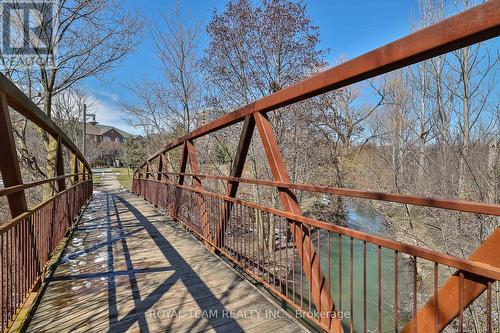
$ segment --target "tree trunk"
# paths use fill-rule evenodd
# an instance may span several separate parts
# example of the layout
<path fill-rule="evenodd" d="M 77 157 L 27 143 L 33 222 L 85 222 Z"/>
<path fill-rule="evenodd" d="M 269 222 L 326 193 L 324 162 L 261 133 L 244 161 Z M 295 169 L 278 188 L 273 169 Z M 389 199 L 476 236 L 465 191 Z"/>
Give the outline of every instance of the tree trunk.
<path fill-rule="evenodd" d="M 468 174 L 466 166 L 469 148 L 469 140 L 470 142 L 469 133 L 470 122 L 469 119 L 469 73 L 468 75 L 469 67 L 469 46 L 463 49 L 462 69 L 463 99 L 463 133 L 462 150 L 460 155 L 459 170 L 459 200 L 465 200 L 469 197 L 468 188 Z"/>
<path fill-rule="evenodd" d="M 497 160 L 498 156 L 498 141 L 496 138 L 492 138 L 488 144 L 487 170 L 487 193 L 486 198 L 487 202 L 492 203 L 497 203 L 497 192 L 498 182 L 497 184 L 498 176 Z"/>
<path fill-rule="evenodd" d="M 269 217 L 269 222 L 267 230 L 267 243 L 268 253 L 270 254 L 274 253 L 275 247 L 275 239 L 274 235 L 275 231 L 275 219 L 274 215 L 270 214 Z M 272 197 L 272 202 L 271 204 L 273 208 L 275 208 L 276 202 L 276 197 L 274 194 Z"/>
<path fill-rule="evenodd" d="M 256 220 L 257 230 L 257 243 L 259 251 L 263 254 L 265 247 L 265 232 L 263 216 L 262 211 L 256 209 L 255 211 L 256 217 L 255 215 Z M 252 188 L 253 196 L 258 204 L 260 204 L 260 197 L 258 189 L 256 184 L 252 184 Z M 253 177 L 257 179 L 257 170 L 256 161 L 253 157 L 251 160 L 252 164 Z"/>
<path fill-rule="evenodd" d="M 42 136 L 43 134 L 44 139 L 47 149 L 47 155 L 46 174 L 48 178 L 56 176 L 55 167 L 56 161 L 57 143 L 57 139 L 53 138 L 51 135 L 43 131 Z M 51 119 L 52 96 L 52 92 L 49 88 L 45 88 L 45 96 L 43 104 L 43 110 L 46 115 Z M 51 197 L 54 193 L 54 188 L 55 182 L 49 182 L 44 185 L 43 196 L 43 200 L 46 200 Z"/>
<path fill-rule="evenodd" d="M 47 161 L 46 170 L 46 174 L 48 178 L 55 177 L 56 173 L 56 165 L 57 145 L 57 141 L 52 136 L 48 135 Z M 54 193 L 54 186 L 55 182 L 49 182 L 44 185 L 43 198 L 44 201 L 50 198 Z"/>
<path fill-rule="evenodd" d="M 338 224 L 345 226 L 346 224 L 345 218 L 346 214 L 343 197 L 339 195 L 336 198 L 335 216 L 340 223 Z M 336 173 L 335 186 L 339 188 L 344 188 L 345 186 L 343 181 L 344 179 L 343 175 L 343 171 L 340 158 L 337 154 L 333 159 L 333 163 Z"/>
<path fill-rule="evenodd" d="M 426 68 L 425 63 L 422 63 L 420 71 L 421 81 L 420 90 L 420 124 L 419 143 L 418 162 L 417 179 L 421 189 L 424 187 L 424 176 L 425 154 L 426 128 L 426 112 L 425 108 L 426 88 L 426 82 L 425 78 L 426 72 Z"/>

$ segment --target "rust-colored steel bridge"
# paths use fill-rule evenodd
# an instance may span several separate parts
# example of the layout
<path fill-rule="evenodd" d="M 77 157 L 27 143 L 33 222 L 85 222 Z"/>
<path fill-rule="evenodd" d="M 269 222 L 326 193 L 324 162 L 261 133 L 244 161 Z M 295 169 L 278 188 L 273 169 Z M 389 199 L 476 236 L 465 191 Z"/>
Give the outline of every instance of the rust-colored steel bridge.
<path fill-rule="evenodd" d="M 368 321 L 375 320 L 378 331 L 437 332 L 447 329 L 463 331 L 465 322 L 475 315 L 467 309 L 472 302 L 482 302 L 484 326 L 489 333 L 498 329 L 498 314 L 492 308 L 494 291 L 492 285 L 500 279 L 500 228 L 496 228 L 480 246 L 466 259 L 403 243 L 304 216 L 296 195 L 297 191 L 421 206 L 500 217 L 500 205 L 476 202 L 421 197 L 306 184 L 291 183 L 284 160 L 267 114 L 285 106 L 498 36 L 500 31 L 500 0 L 487 2 L 332 68 L 220 117 L 169 143 L 148 159 L 134 173 L 132 192 L 148 201 L 177 224 L 198 238 L 209 250 L 238 268 L 240 272 L 281 302 L 281 306 L 300 315 L 304 320 L 320 330 L 335 332 L 352 331 L 367 331 Z M 5 187 L 0 194 L 7 197 L 12 218 L 0 226 L 2 330 L 8 330 L 33 293 L 37 291 L 44 280 L 47 264 L 56 247 L 72 228 L 92 195 L 92 174 L 84 157 L 62 131 L 3 75 L 0 81 L 0 138 L 0 166 Z M 57 140 L 57 154 L 54 177 L 41 181 L 23 184 L 9 114 L 9 106 Z M 236 154 L 228 176 L 201 174 L 195 143 L 198 139 L 238 123 L 243 123 Z M 274 180 L 242 178 L 245 161 L 256 128 Z M 278 190 L 282 210 L 237 197 L 238 188 L 247 184 Z M 52 182 L 54 191 L 52 198 L 35 207 L 27 207 L 24 190 Z M 418 292 L 417 265 L 422 263 L 430 267 L 431 291 L 423 295 Z M 226 194 L 220 194 L 205 185 L 213 180 L 225 182 Z M 265 228 L 273 246 L 265 250 L 259 240 Z M 63 148 L 70 152 L 71 174 L 66 174 Z M 440 274 L 445 268 L 452 272 L 444 279 Z M 405 278 L 401 265 L 409 266 Z M 177 165 L 172 162 L 176 155 L 181 162 Z"/>

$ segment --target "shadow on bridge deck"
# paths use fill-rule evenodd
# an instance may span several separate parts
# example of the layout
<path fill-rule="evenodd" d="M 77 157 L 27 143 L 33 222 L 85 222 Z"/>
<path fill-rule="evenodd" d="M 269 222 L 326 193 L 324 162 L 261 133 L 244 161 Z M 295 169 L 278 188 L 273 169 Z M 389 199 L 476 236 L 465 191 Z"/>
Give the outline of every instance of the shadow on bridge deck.
<path fill-rule="evenodd" d="M 261 331 L 301 331 L 302 327 L 286 315 L 248 282 L 237 274 L 178 225 L 156 211 L 151 205 L 127 192 L 104 192 L 95 195 L 74 232 L 69 244 L 52 277 L 28 327 L 28 332 L 84 332 L 95 331 L 188 332 L 211 331 L 220 332 Z"/>

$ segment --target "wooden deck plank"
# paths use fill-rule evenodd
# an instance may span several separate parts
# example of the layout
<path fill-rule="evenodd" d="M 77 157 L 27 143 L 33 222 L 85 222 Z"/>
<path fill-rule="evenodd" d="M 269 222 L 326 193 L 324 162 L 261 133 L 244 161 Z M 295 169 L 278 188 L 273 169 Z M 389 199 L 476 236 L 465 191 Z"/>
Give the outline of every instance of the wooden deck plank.
<path fill-rule="evenodd" d="M 127 192 L 105 192 L 97 195 L 84 213 L 84 217 L 76 228 L 69 245 L 54 273 L 28 327 L 28 332 L 100 332 L 104 331 L 185 332 L 294 332 L 305 330 L 233 270 L 177 224 L 164 216 L 143 200 Z M 268 314 L 280 312 L 279 316 Z"/>

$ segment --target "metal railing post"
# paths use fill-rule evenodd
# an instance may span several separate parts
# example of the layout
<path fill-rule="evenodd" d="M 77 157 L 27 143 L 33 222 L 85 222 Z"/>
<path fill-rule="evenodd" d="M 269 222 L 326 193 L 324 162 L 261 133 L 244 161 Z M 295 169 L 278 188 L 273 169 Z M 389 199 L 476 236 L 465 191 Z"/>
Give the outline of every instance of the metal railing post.
<path fill-rule="evenodd" d="M 184 142 L 181 160 L 180 162 L 179 173 L 185 173 L 187 164 L 188 154 L 187 142 Z M 175 188 L 175 200 L 173 214 L 174 218 L 178 218 L 178 213 L 181 193 L 179 188 Z M 184 175 L 179 175 L 178 180 L 178 185 L 183 185 L 184 181 Z"/>
<path fill-rule="evenodd" d="M 210 230 L 207 212 L 206 207 L 205 200 L 202 194 L 197 194 L 197 204 L 199 212 L 200 218 L 200 222 L 203 236 L 207 239 L 212 239 L 212 235 L 210 234 Z M 191 172 L 196 173 L 200 173 L 200 168 L 198 163 L 196 150 L 193 141 L 189 140 L 186 143 Z M 196 189 L 202 190 L 203 188 L 201 180 L 199 177 L 193 177 L 193 184 Z"/>

